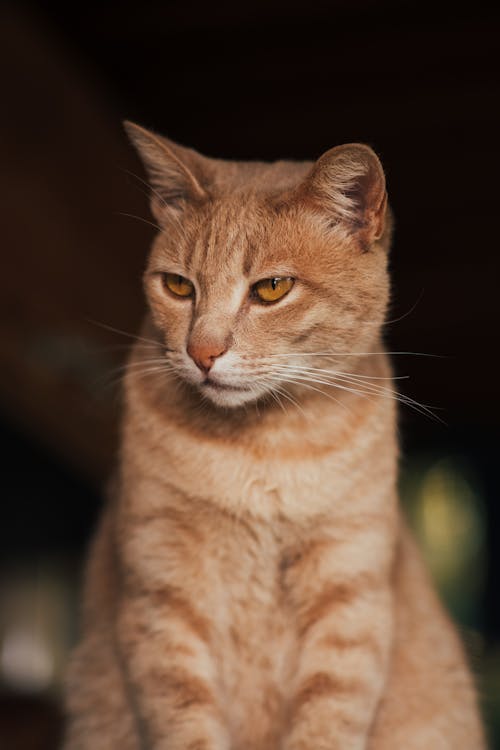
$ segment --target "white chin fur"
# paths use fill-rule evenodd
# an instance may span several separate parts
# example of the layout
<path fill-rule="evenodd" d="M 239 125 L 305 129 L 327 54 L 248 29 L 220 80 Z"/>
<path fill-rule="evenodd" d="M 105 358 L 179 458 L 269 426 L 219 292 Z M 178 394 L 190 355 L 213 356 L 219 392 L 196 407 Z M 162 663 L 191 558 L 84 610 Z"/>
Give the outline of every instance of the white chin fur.
<path fill-rule="evenodd" d="M 257 388 L 236 390 L 221 389 L 208 385 L 200 385 L 199 388 L 201 394 L 217 406 L 229 408 L 235 408 L 255 401 L 265 395 L 266 389 Z"/>

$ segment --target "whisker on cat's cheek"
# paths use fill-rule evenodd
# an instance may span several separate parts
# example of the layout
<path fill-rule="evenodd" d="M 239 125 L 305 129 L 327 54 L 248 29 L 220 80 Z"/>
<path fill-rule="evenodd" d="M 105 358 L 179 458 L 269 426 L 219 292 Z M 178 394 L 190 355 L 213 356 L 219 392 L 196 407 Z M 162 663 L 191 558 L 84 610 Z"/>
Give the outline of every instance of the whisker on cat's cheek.
<path fill-rule="evenodd" d="M 444 423 L 442 419 L 435 414 L 430 407 L 392 389 L 369 382 L 365 379 L 360 380 L 358 376 L 353 376 L 338 372 L 329 377 L 325 375 L 320 376 L 316 375 L 314 370 L 309 372 L 298 369 L 288 368 L 284 366 L 279 366 L 273 370 L 276 374 L 280 374 L 283 380 L 305 385 L 309 383 L 333 387 L 359 396 L 366 399 L 377 396 L 397 401 L 411 408 L 422 415 L 439 422 Z"/>
<path fill-rule="evenodd" d="M 116 333 L 120 335 L 125 336 L 135 341 L 140 342 L 151 345 L 157 348 L 161 343 L 157 340 L 146 338 L 117 328 L 99 321 L 90 318 L 86 318 L 87 322 L 102 328 L 111 332 Z"/>

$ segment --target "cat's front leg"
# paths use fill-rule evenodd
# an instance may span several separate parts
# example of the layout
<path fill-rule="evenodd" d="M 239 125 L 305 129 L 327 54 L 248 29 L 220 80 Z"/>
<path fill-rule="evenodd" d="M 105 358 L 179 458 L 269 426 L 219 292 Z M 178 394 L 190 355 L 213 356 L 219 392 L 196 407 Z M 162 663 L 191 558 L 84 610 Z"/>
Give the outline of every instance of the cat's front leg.
<path fill-rule="evenodd" d="M 342 565 L 338 559 L 338 543 L 322 540 L 312 544 L 306 552 L 290 569 L 288 579 L 296 608 L 300 653 L 298 665 L 289 693 L 288 716 L 288 732 L 283 744 L 283 750 L 365 750 L 371 725 L 385 685 L 392 637 L 392 595 L 385 564 L 380 567 L 354 564 L 357 555 L 352 555 L 352 564 Z"/>
<path fill-rule="evenodd" d="M 155 591 L 129 591 L 121 606 L 118 619 L 118 645 L 125 677 L 129 684 L 129 693 L 136 712 L 139 733 L 144 750 L 229 750 L 230 744 L 224 724 L 217 688 L 216 670 L 210 651 L 210 623 L 197 609 L 196 605 L 173 588 L 165 586 Z"/>

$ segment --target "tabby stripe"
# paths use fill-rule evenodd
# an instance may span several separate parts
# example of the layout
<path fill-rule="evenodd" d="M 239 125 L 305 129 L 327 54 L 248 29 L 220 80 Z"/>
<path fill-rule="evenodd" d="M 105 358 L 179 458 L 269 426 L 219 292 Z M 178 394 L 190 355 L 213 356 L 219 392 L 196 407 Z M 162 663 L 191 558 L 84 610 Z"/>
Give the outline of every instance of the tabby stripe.
<path fill-rule="evenodd" d="M 381 534 L 375 527 L 382 529 L 382 539 L 387 537 L 387 529 L 390 525 L 391 521 L 387 514 L 373 513 L 368 515 L 364 514 L 362 520 L 358 517 L 344 517 L 338 520 L 335 534 L 322 538 L 317 538 L 307 542 L 300 548 L 288 551 L 282 562 L 282 569 L 290 568 L 295 576 L 299 574 L 302 567 L 315 562 L 317 558 L 322 559 L 331 551 L 336 555 L 339 548 L 349 551 L 349 547 L 355 548 L 360 542 L 364 542 L 363 538 L 367 533 L 371 536 Z"/>
<path fill-rule="evenodd" d="M 368 591 L 374 592 L 387 584 L 381 577 L 367 571 L 362 573 L 346 582 L 341 582 L 327 585 L 312 604 L 305 609 L 299 616 L 299 634 L 302 639 L 312 627 L 339 605 L 347 605 Z"/>
<path fill-rule="evenodd" d="M 190 536 L 194 542 L 201 543 L 204 537 L 200 529 L 195 527 L 192 522 L 185 513 L 176 510 L 172 508 L 165 508 L 153 512 L 137 514 L 129 514 L 128 521 L 131 528 L 139 529 L 150 524 L 164 524 L 178 533 L 180 532 L 186 536 Z"/>
<path fill-rule="evenodd" d="M 150 590 L 146 594 L 142 593 L 141 597 L 152 603 L 155 609 L 169 610 L 172 615 L 181 619 L 190 630 L 197 635 L 200 640 L 207 644 L 211 642 L 211 624 L 209 620 L 197 612 L 190 602 L 178 594 L 173 592 L 170 587 L 167 587 Z M 162 617 L 168 617 L 168 613 L 162 613 Z"/>
<path fill-rule="evenodd" d="M 187 745 L 186 750 L 210 750 L 210 745 L 209 741 L 205 740 L 195 740 Z"/>
<path fill-rule="evenodd" d="M 334 633 L 330 633 L 317 641 L 317 646 L 325 648 L 329 650 L 335 650 L 339 652 L 350 650 L 361 649 L 369 651 L 378 657 L 382 657 L 382 650 L 381 645 L 372 632 L 364 633 L 358 636 L 345 636 Z"/>
<path fill-rule="evenodd" d="M 174 674 L 170 672 L 162 672 L 156 671 L 152 676 L 163 694 L 170 699 L 172 707 L 176 710 L 184 710 L 192 707 L 209 706 L 215 709 L 217 706 L 215 698 L 208 685 L 200 678 L 194 675 L 176 670 Z"/>
<path fill-rule="evenodd" d="M 301 333 L 296 336 L 292 339 L 292 344 L 297 345 L 305 342 L 320 326 L 317 322 L 308 327 Z"/>
<path fill-rule="evenodd" d="M 340 695 L 349 696 L 355 693 L 366 691 L 366 683 L 359 678 L 355 677 L 351 678 L 340 678 L 324 672 L 318 672 L 306 678 L 296 693 L 292 701 L 291 708 L 292 716 L 296 715 L 304 705 L 317 698 L 332 697 L 336 697 Z"/>

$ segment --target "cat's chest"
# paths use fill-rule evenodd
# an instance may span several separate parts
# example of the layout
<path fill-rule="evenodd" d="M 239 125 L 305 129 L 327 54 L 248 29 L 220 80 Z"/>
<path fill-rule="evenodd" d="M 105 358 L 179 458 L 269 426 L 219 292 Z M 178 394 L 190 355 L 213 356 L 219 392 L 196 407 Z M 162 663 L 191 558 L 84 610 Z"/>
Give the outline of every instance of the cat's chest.
<path fill-rule="evenodd" d="M 219 590 L 221 618 L 220 625 L 228 639 L 229 648 L 239 660 L 255 663 L 259 660 L 255 658 L 257 653 L 262 655 L 261 668 L 278 669 L 282 651 L 288 650 L 295 639 L 295 626 L 292 608 L 287 590 L 284 584 L 283 567 L 284 554 L 278 545 L 267 547 L 252 553 L 240 546 L 238 552 L 232 556 L 232 564 L 226 559 L 221 575 Z M 267 650 L 271 655 L 267 659 Z"/>
<path fill-rule="evenodd" d="M 224 553 L 220 553 L 218 563 L 216 649 L 222 687 L 226 697 L 231 703 L 231 715 L 237 731 L 254 737 L 258 725 L 260 737 L 276 730 L 283 718 L 286 688 L 295 667 L 297 652 L 297 638 L 294 617 L 283 581 L 283 567 L 284 545 L 279 533 L 272 529 L 248 530 L 234 535 Z"/>

